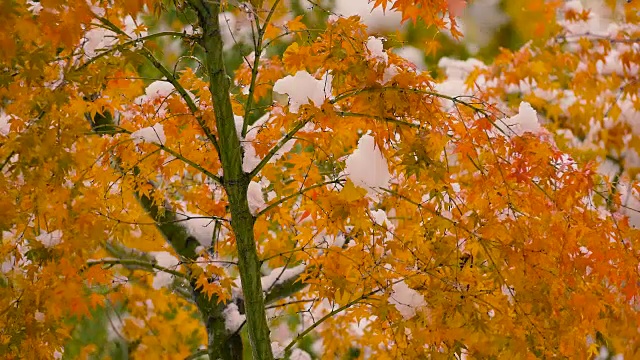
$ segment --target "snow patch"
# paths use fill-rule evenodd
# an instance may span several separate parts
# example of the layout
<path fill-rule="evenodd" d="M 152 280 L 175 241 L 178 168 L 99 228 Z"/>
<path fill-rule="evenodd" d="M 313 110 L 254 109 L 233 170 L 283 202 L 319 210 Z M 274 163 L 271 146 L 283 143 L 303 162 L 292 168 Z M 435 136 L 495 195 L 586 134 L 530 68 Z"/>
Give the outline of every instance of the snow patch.
<path fill-rule="evenodd" d="M 180 261 L 175 257 L 168 252 L 164 251 L 159 252 L 150 252 L 149 254 L 155 258 L 157 264 L 165 268 L 171 269 L 175 269 L 179 265 Z M 168 286 L 172 284 L 173 280 L 173 275 L 162 271 L 157 271 L 155 275 L 153 280 L 152 287 L 157 290 Z"/>
<path fill-rule="evenodd" d="M 159 80 L 153 82 L 147 86 L 145 90 L 145 94 L 148 100 L 163 99 L 169 96 L 175 91 L 175 87 L 168 81 Z"/>
<path fill-rule="evenodd" d="M 56 230 L 52 232 L 41 231 L 41 234 L 36 237 L 36 240 L 40 242 L 44 247 L 49 248 L 50 248 L 57 245 L 61 242 L 62 238 L 62 231 L 58 230 Z"/>
<path fill-rule="evenodd" d="M 312 358 L 308 353 L 303 350 L 296 348 L 295 350 L 294 348 L 289 358 L 291 360 L 312 360 Z"/>
<path fill-rule="evenodd" d="M 0 111 L 0 135 L 8 135 L 10 131 L 10 120 L 14 118 L 13 117 L 12 115 L 7 115 L 1 108 Z"/>
<path fill-rule="evenodd" d="M 276 81 L 273 88 L 275 92 L 288 95 L 290 100 L 290 112 L 297 113 L 301 105 L 309 104 L 310 99 L 315 106 L 320 106 L 325 100 L 331 96 L 331 88 L 332 76 L 326 73 L 322 79 L 318 80 L 306 71 L 299 71 L 293 76 L 290 75 Z"/>
<path fill-rule="evenodd" d="M 537 113 L 528 102 L 521 102 L 519 108 L 519 113 L 516 115 L 507 119 L 502 120 L 508 130 L 505 131 L 508 133 L 512 132 L 521 137 L 525 132 L 538 133 L 542 129 L 538 120 Z"/>
<path fill-rule="evenodd" d="M 413 289 L 411 289 L 403 280 L 393 285 L 393 292 L 388 301 L 390 304 L 395 305 L 396 309 L 400 312 L 404 319 L 410 319 L 416 315 L 416 310 L 425 307 L 427 304 L 423 296 Z"/>
<path fill-rule="evenodd" d="M 162 124 L 156 123 L 155 125 L 137 130 L 129 135 L 135 144 L 138 144 L 143 142 L 154 143 L 162 145 L 166 142 L 166 138 Z"/>
<path fill-rule="evenodd" d="M 186 229 L 188 233 L 196 239 L 202 246 L 207 248 L 211 246 L 215 225 L 215 221 L 211 218 L 206 217 L 202 215 L 197 214 L 184 211 L 176 212 L 176 218 L 179 222 L 178 223 Z"/>
<path fill-rule="evenodd" d="M 346 163 L 345 171 L 349 179 L 356 185 L 365 188 L 371 193 L 376 193 L 376 188 L 387 187 L 391 177 L 389 171 L 387 162 L 380 150 L 375 145 L 375 141 L 373 137 L 367 134 L 362 136 L 359 141 L 356 150 L 346 159 Z"/>
<path fill-rule="evenodd" d="M 369 51 L 368 59 L 371 60 L 375 59 L 377 60 L 381 60 L 385 63 L 388 63 L 388 56 L 384 50 L 382 39 L 372 36 L 368 38 L 366 46 Z"/>
<path fill-rule="evenodd" d="M 262 190 L 262 186 L 257 182 L 253 181 L 249 184 L 247 192 L 247 196 L 250 212 L 254 217 L 260 211 L 265 208 L 266 204 L 263 194 Z"/>
<path fill-rule="evenodd" d="M 299 275 L 304 272 L 306 266 L 305 264 L 301 264 L 291 268 L 280 267 L 272 270 L 270 274 L 262 277 L 261 282 L 263 291 L 269 291 L 272 287 L 276 285 L 281 284 Z"/>
<path fill-rule="evenodd" d="M 222 314 L 225 320 L 225 326 L 226 330 L 230 333 L 235 333 L 242 325 L 245 321 L 246 317 L 245 315 L 239 313 L 238 306 L 232 302 L 227 305 L 224 310 Z"/>
<path fill-rule="evenodd" d="M 281 346 L 280 343 L 276 342 L 272 342 L 271 345 L 273 355 L 275 359 L 283 358 L 285 354 L 285 347 Z"/>
<path fill-rule="evenodd" d="M 405 46 L 394 50 L 394 53 L 405 59 L 409 61 L 415 65 L 417 70 L 424 71 L 427 67 L 425 61 L 424 51 L 412 46 Z"/>
<path fill-rule="evenodd" d="M 342 0 L 335 2 L 334 12 L 345 17 L 354 16 L 359 16 L 362 23 L 368 27 L 369 32 L 374 33 L 390 31 L 395 31 L 407 25 L 402 23 L 402 17 L 401 13 L 391 10 L 389 5 L 385 12 L 380 6 L 373 9 L 374 2 L 367 0 Z"/>

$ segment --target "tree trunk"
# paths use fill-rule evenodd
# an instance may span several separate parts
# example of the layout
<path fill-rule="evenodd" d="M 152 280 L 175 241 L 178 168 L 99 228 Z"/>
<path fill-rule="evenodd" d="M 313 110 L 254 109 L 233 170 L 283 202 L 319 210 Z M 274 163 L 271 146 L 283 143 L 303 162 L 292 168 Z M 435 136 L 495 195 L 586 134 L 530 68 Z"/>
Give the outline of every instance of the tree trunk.
<path fill-rule="evenodd" d="M 254 225 L 255 219 L 250 212 L 247 199 L 247 191 L 250 180 L 249 175 L 242 171 L 242 148 L 236 130 L 229 92 L 230 80 L 226 74 L 223 58 L 223 42 L 221 37 L 218 16 L 220 12 L 220 3 L 201 0 L 191 0 L 190 3 L 197 12 L 200 25 L 203 30 L 202 45 L 205 51 L 205 64 L 210 81 L 209 88 L 212 95 L 220 149 L 219 154 L 223 170 L 223 185 L 227 194 L 232 218 L 231 223 L 236 240 L 238 255 L 238 264 L 244 297 L 248 332 L 253 358 L 257 360 L 273 360 L 263 293 L 260 278 L 260 264 L 254 237 Z"/>

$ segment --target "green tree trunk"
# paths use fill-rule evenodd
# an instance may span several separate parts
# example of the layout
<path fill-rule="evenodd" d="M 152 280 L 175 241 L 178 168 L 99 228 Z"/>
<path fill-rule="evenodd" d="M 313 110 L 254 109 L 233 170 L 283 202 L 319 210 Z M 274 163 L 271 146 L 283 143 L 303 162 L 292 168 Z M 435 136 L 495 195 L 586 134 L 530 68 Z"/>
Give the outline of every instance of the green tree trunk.
<path fill-rule="evenodd" d="M 244 297 L 248 332 L 253 358 L 257 360 L 272 360 L 273 358 L 265 307 L 265 302 L 260 279 L 260 263 L 254 237 L 254 228 L 255 218 L 250 212 L 247 199 L 247 191 L 250 180 L 250 176 L 242 171 L 242 147 L 237 136 L 229 92 L 230 80 L 226 73 L 223 58 L 223 42 L 221 37 L 218 16 L 220 12 L 220 3 L 203 0 L 191 0 L 190 4 L 198 14 L 198 19 L 203 31 L 201 44 L 205 51 L 205 64 L 210 83 L 209 88 L 212 95 L 218 135 L 219 154 L 223 170 L 222 182 L 227 194 L 232 218 L 231 223 L 236 239 L 239 269 Z"/>

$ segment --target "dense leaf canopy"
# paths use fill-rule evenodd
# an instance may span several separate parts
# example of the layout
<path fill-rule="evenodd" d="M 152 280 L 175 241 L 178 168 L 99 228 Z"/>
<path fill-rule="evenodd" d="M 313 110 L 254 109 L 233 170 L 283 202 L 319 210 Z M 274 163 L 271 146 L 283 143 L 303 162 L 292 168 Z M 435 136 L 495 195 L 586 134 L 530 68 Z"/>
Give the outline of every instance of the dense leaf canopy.
<path fill-rule="evenodd" d="M 114 0 L 2 0 L 0 8 L 0 356 L 9 359 L 89 358 L 190 359 L 261 359 L 584 358 L 620 354 L 629 359 L 640 357 L 640 186 L 636 178 L 640 172 L 640 14 L 638 1 L 529 1 L 453 0 L 300 1 Z M 502 9 L 487 22 L 478 17 L 491 9 Z"/>

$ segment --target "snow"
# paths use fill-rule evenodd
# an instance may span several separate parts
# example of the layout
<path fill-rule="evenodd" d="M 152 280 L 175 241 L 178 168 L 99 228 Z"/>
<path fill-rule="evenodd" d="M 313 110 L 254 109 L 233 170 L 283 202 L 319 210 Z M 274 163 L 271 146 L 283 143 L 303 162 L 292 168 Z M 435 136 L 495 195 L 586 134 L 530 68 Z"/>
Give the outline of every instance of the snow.
<path fill-rule="evenodd" d="M 438 61 L 438 67 L 444 69 L 447 79 L 435 85 L 435 91 L 441 94 L 453 97 L 460 96 L 467 96 L 474 95 L 470 88 L 469 90 L 465 83 L 466 79 L 473 70 L 477 68 L 483 68 L 486 66 L 481 61 L 473 58 L 466 59 L 465 61 L 444 57 Z M 443 105 L 447 108 L 452 108 L 454 104 L 449 100 L 442 100 Z M 480 87 L 484 82 L 483 77 L 479 77 L 476 81 Z"/>
<path fill-rule="evenodd" d="M 225 326 L 226 330 L 230 333 L 235 333 L 242 325 L 245 321 L 246 317 L 245 315 L 239 313 L 238 307 L 235 303 L 231 302 L 225 308 L 222 313 L 225 320 Z"/>
<path fill-rule="evenodd" d="M 263 276 L 261 279 L 262 288 L 265 292 L 270 290 L 274 286 L 285 282 L 299 275 L 304 272 L 306 266 L 305 264 L 301 264 L 291 268 L 280 267 L 272 270 L 269 275 Z"/>
<path fill-rule="evenodd" d="M 36 240 L 40 242 L 44 246 L 47 248 L 50 248 L 57 245 L 61 242 L 62 236 L 62 231 L 58 230 L 56 230 L 51 232 L 41 231 L 41 234 L 36 237 Z"/>
<path fill-rule="evenodd" d="M 528 102 L 521 102 L 519 108 L 519 113 L 516 115 L 502 121 L 508 130 L 504 129 L 507 134 L 514 133 L 518 136 L 522 136 L 526 132 L 537 133 L 542 129 L 538 120 L 537 113 Z"/>
<path fill-rule="evenodd" d="M 158 123 L 150 127 L 143 128 L 132 133 L 130 136 L 134 143 L 137 144 L 144 142 L 154 143 L 162 145 L 166 142 L 166 138 L 162 124 Z"/>
<path fill-rule="evenodd" d="M 626 207 L 621 210 L 623 214 L 628 216 L 630 225 L 635 228 L 640 228 L 640 194 L 634 189 L 630 185 L 627 181 L 618 183 L 618 191 L 620 195 L 621 203 Z"/>
<path fill-rule="evenodd" d="M 616 74 L 621 76 L 625 76 L 625 69 L 624 62 L 619 58 L 622 54 L 620 50 L 616 49 L 612 49 L 604 56 L 604 60 L 599 60 L 596 64 L 596 68 L 599 74 L 607 75 Z M 639 67 L 638 64 L 632 63 L 629 68 L 626 69 L 629 74 L 638 74 Z M 638 49 L 628 49 L 628 51 L 637 53 Z M 618 47 L 621 49 L 624 47 L 620 46 Z"/>
<path fill-rule="evenodd" d="M 237 16 L 230 12 L 224 12 L 218 15 L 220 26 L 221 34 L 223 41 L 224 50 L 226 51 L 231 49 L 237 44 L 249 43 L 252 38 L 252 34 L 250 21 L 247 17 Z"/>
<path fill-rule="evenodd" d="M 377 318 L 377 316 L 374 315 L 370 316 L 361 318 L 357 321 L 352 322 L 349 327 L 349 334 L 358 338 L 362 338 L 365 334 L 365 329 L 370 326 Z"/>
<path fill-rule="evenodd" d="M 366 46 L 369 51 L 369 55 L 368 59 L 373 60 L 371 59 L 381 60 L 385 63 L 388 63 L 388 56 L 384 50 L 382 39 L 372 36 L 368 38 Z"/>
<path fill-rule="evenodd" d="M 176 212 L 176 219 L 180 221 L 177 223 L 184 227 L 188 232 L 192 236 L 204 247 L 207 248 L 211 246 L 215 226 L 215 222 L 212 218 L 208 218 L 201 215 L 184 211 Z"/>
<path fill-rule="evenodd" d="M 36 311 L 34 314 L 34 318 L 36 321 L 41 323 L 44 322 L 45 318 L 45 314 L 39 311 Z"/>
<path fill-rule="evenodd" d="M 168 252 L 164 251 L 159 252 L 150 252 L 149 254 L 155 258 L 157 265 L 170 269 L 175 269 L 179 265 L 180 261 L 175 257 Z M 164 287 L 171 285 L 173 281 L 173 275 L 162 271 L 157 271 L 155 274 L 152 285 L 154 289 L 158 290 Z"/>
<path fill-rule="evenodd" d="M 416 291 L 408 287 L 404 280 L 393 285 L 393 292 L 388 301 L 390 304 L 395 305 L 396 309 L 400 312 L 404 319 L 410 319 L 416 315 L 416 310 L 425 307 L 427 304 L 423 296 Z"/>
<path fill-rule="evenodd" d="M 260 183 L 253 181 L 251 181 L 248 187 L 247 194 L 247 198 L 251 214 L 255 216 L 258 212 L 265 208 L 266 204 Z"/>
<path fill-rule="evenodd" d="M 291 360 L 312 360 L 312 358 L 308 353 L 303 350 L 296 348 L 295 350 L 294 348 L 289 358 Z"/>
<path fill-rule="evenodd" d="M 386 223 L 389 225 L 391 225 L 387 217 L 387 215 L 385 211 L 381 209 L 377 209 L 379 210 L 371 211 L 371 213 L 372 217 L 375 223 L 382 226 Z"/>
<path fill-rule="evenodd" d="M 6 260 L 1 263 L 0 264 L 0 273 L 5 274 L 6 274 L 11 271 L 14 267 L 14 263 L 16 262 L 15 256 L 12 255 Z"/>
<path fill-rule="evenodd" d="M 175 90 L 174 86 L 170 82 L 163 80 L 159 80 L 153 82 L 146 87 L 145 92 L 146 97 L 150 100 L 154 100 L 159 98 L 163 99 L 169 96 Z"/>
<path fill-rule="evenodd" d="M 483 62 L 479 60 L 474 58 L 470 58 L 466 60 L 459 60 L 446 57 L 442 57 L 438 63 L 438 67 L 443 68 L 448 79 L 459 79 L 464 80 L 474 69 L 479 68 L 484 68 L 485 66 Z"/>
<path fill-rule="evenodd" d="M 40 2 L 36 2 L 29 0 L 27 0 L 26 3 L 28 5 L 28 9 L 32 14 L 37 16 L 42 11 L 43 7 Z"/>
<path fill-rule="evenodd" d="M 10 120 L 14 117 L 11 115 L 7 115 L 1 108 L 0 111 L 0 135 L 8 135 L 10 131 Z"/>
<path fill-rule="evenodd" d="M 426 70 L 427 67 L 425 61 L 424 56 L 424 52 L 416 47 L 410 46 L 405 46 L 400 48 L 394 49 L 393 52 L 405 59 L 409 61 L 415 65 L 417 70 L 422 71 Z"/>
<path fill-rule="evenodd" d="M 236 115 L 234 115 L 234 120 L 236 132 L 237 136 L 239 140 L 243 140 L 241 135 L 244 122 L 244 117 Z"/>
<path fill-rule="evenodd" d="M 346 163 L 345 171 L 349 179 L 357 186 L 363 187 L 371 193 L 376 192 L 375 188 L 387 187 L 391 177 L 389 171 L 387 162 L 381 151 L 377 148 L 373 137 L 367 134 L 362 136 L 359 141 L 356 150 L 346 159 Z"/>
<path fill-rule="evenodd" d="M 373 9 L 374 2 L 369 2 L 369 0 L 341 0 L 335 2 L 334 12 L 344 17 L 357 16 L 361 17 L 361 22 L 367 26 L 369 31 L 373 33 L 391 31 L 395 31 L 406 25 L 401 25 L 402 19 L 402 15 L 398 12 L 388 9 L 385 11 L 380 7 Z"/>
<path fill-rule="evenodd" d="M 109 49 L 113 46 L 118 43 L 117 35 L 110 31 L 100 27 L 96 27 L 86 32 L 82 43 L 82 47 L 87 58 L 92 58 L 100 53 Z M 125 29 L 124 30 L 128 36 L 134 39 L 141 37 L 147 36 L 147 31 L 140 31 L 137 35 L 136 32 L 137 24 L 141 24 L 141 21 L 135 21 L 131 16 L 127 16 L 124 20 Z"/>
<path fill-rule="evenodd" d="M 306 71 L 299 71 L 293 76 L 290 75 L 276 81 L 273 88 L 275 92 L 288 95 L 290 102 L 290 112 L 297 113 L 301 105 L 309 104 L 309 99 L 315 106 L 320 106 L 325 100 L 331 96 L 331 88 L 332 76 L 326 73 L 322 79 L 318 80 Z"/>
<path fill-rule="evenodd" d="M 241 133 L 244 119 L 239 116 L 234 116 L 237 134 L 243 148 L 243 171 L 249 173 L 259 164 L 262 158 L 257 156 L 253 143 L 256 142 L 256 138 L 259 132 L 266 124 L 270 117 L 271 113 L 266 113 L 253 124 L 247 128 L 247 132 L 244 138 L 241 137 Z M 276 161 L 291 150 L 295 144 L 295 140 L 289 140 L 270 158 L 269 163 L 272 163 Z"/>
<path fill-rule="evenodd" d="M 371 212 L 371 216 L 373 221 L 382 228 L 386 230 L 385 232 L 386 240 L 391 240 L 393 237 L 393 233 L 395 229 L 394 225 L 391 222 L 388 218 L 387 214 L 383 209 L 379 209 Z"/>
<path fill-rule="evenodd" d="M 280 343 L 274 341 L 274 342 L 271 343 L 272 352 L 275 359 L 283 358 L 285 354 L 285 347 L 281 345 L 280 344 Z"/>

